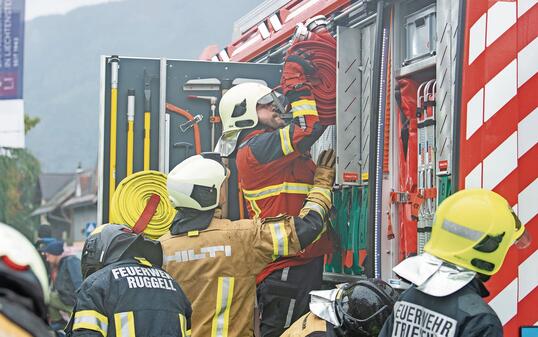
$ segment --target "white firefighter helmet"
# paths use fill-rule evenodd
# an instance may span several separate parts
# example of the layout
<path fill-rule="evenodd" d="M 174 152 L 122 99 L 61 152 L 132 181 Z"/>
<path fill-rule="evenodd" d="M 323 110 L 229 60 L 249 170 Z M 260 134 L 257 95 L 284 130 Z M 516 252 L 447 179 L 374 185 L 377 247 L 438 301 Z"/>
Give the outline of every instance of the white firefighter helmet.
<path fill-rule="evenodd" d="M 3 223 L 0 223 L 0 276 L 7 285 L 11 281 L 18 290 L 23 296 L 31 298 L 38 315 L 42 317 L 46 317 L 46 304 L 49 299 L 49 288 L 47 272 L 41 256 L 31 242 L 19 232 L 15 229 Z"/>
<path fill-rule="evenodd" d="M 237 85 L 228 90 L 222 97 L 219 104 L 219 112 L 222 122 L 223 134 L 227 134 L 254 127 L 258 124 L 258 117 L 256 107 L 260 99 L 271 93 L 272 89 L 262 84 L 254 82 L 246 82 Z"/>
<path fill-rule="evenodd" d="M 189 208 L 204 211 L 218 207 L 221 186 L 227 175 L 227 170 L 221 161 L 220 153 L 203 153 L 202 154 L 189 157 L 176 166 L 168 175 L 167 180 L 167 187 L 170 200 L 175 208 Z"/>
<path fill-rule="evenodd" d="M 256 108 L 258 104 L 268 104 L 272 103 L 278 95 L 270 88 L 262 84 L 254 82 L 246 82 L 237 85 L 228 90 L 222 97 L 219 104 L 219 112 L 222 123 L 222 136 L 217 145 L 216 149 L 222 156 L 227 157 L 235 150 L 240 131 L 244 129 L 249 129 L 257 126 L 259 121 Z"/>

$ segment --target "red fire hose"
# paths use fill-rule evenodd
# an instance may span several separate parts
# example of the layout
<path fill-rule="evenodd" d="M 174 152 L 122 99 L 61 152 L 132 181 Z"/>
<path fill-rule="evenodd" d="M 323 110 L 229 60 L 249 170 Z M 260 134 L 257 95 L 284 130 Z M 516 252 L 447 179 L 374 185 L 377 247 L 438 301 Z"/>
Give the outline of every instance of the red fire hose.
<path fill-rule="evenodd" d="M 336 121 L 336 40 L 326 29 L 315 32 L 310 32 L 308 39 L 301 41 L 295 41 L 288 50 L 286 56 L 286 60 L 290 55 L 295 55 L 303 58 L 310 62 L 316 71 L 306 75 L 306 80 L 310 85 L 312 93 L 315 97 L 321 125 L 335 125 Z M 293 66 L 286 62 L 284 65 L 283 74 L 281 81 L 281 86 L 285 92 L 302 81 L 302 76 L 292 75 L 297 73 Z"/>

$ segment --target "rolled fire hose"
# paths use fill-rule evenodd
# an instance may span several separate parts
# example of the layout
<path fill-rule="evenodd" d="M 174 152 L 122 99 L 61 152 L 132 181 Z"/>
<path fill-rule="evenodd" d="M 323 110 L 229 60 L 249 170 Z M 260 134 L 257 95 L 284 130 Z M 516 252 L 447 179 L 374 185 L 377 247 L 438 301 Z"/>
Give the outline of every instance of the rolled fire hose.
<path fill-rule="evenodd" d="M 287 52 L 286 57 L 293 55 L 298 55 L 308 60 L 314 67 L 316 71 L 311 74 L 306 74 L 307 79 L 310 83 L 312 93 L 316 100 L 316 103 L 321 125 L 336 125 L 336 39 L 325 29 L 309 32 L 305 40 L 295 39 Z M 287 87 L 286 82 L 289 81 L 293 82 L 294 79 L 287 79 L 283 77 L 281 81 L 282 87 Z"/>
<path fill-rule="evenodd" d="M 157 239 L 167 232 L 175 216 L 176 212 L 172 204 L 170 203 L 166 186 L 166 175 L 157 171 L 148 170 L 138 172 L 127 177 L 120 182 L 112 198 L 110 218 L 111 223 L 125 224 L 132 228 L 136 228 L 141 222 L 145 222 L 142 229 L 145 235 L 153 239 Z M 155 200 L 158 204 L 148 215 L 148 209 Z"/>

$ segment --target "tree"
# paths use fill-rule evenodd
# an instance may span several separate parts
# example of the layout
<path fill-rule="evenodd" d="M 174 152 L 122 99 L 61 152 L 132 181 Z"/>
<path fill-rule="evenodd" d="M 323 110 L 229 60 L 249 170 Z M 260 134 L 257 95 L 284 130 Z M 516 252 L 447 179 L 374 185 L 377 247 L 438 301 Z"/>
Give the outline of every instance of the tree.
<path fill-rule="evenodd" d="M 37 196 L 37 186 L 40 169 L 40 163 L 30 152 L 25 149 L 12 149 L 8 151 L 8 155 L 0 156 L 0 221 L 12 226 L 16 228 L 27 237 L 32 240 L 35 228 L 38 223 L 38 219 L 30 216 L 33 210 L 40 205 Z M 25 117 L 25 134 L 38 124 L 40 118 L 32 118 L 27 115 Z"/>
<path fill-rule="evenodd" d="M 25 134 L 26 134 L 40 122 L 40 118 L 38 117 L 31 117 L 27 114 L 25 114 L 24 119 Z"/>

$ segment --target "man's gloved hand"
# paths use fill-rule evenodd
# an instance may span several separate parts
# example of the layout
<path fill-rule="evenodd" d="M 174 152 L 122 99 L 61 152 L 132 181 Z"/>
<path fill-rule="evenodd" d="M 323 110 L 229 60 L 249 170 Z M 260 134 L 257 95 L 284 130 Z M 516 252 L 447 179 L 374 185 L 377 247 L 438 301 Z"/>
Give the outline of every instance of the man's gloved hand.
<path fill-rule="evenodd" d="M 305 53 L 298 53 L 294 52 L 286 57 L 282 71 L 281 82 L 281 86 L 284 94 L 287 95 L 290 91 L 295 92 L 298 86 L 303 86 L 308 83 L 308 76 L 312 75 L 317 71 L 309 60 L 309 56 Z"/>
<path fill-rule="evenodd" d="M 333 187 L 335 176 L 335 166 L 336 158 L 335 151 L 331 149 L 325 150 L 320 153 L 317 163 L 317 167 L 315 171 L 314 180 L 314 186 L 322 187 L 331 189 Z"/>
<path fill-rule="evenodd" d="M 295 64 L 299 65 L 302 70 L 303 75 L 309 75 L 313 74 L 316 70 L 312 63 L 311 62 L 308 58 L 308 54 L 302 54 L 296 53 L 298 54 L 292 54 L 287 57 L 285 61 L 285 64 L 295 63 Z"/>

